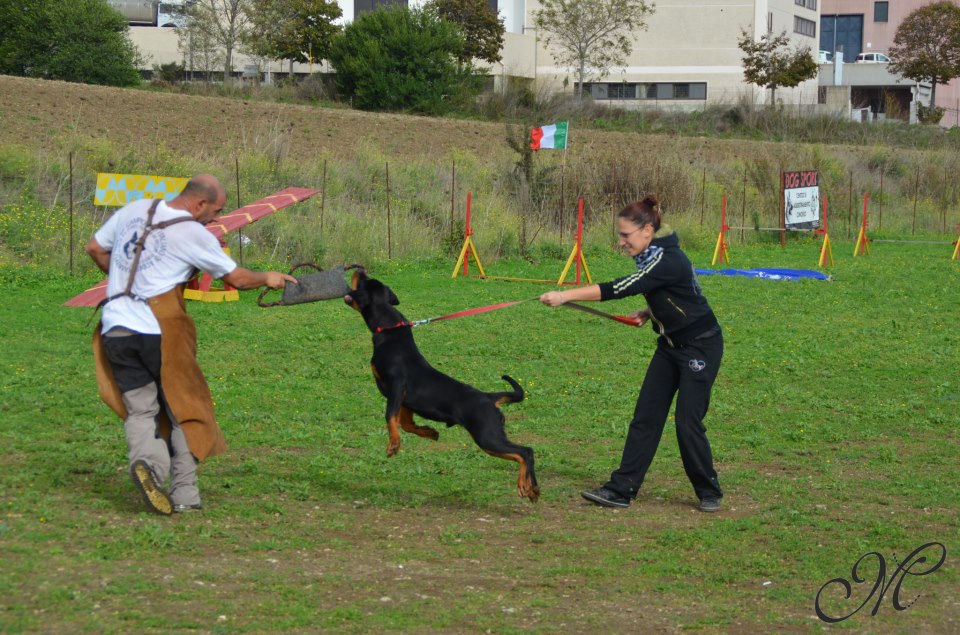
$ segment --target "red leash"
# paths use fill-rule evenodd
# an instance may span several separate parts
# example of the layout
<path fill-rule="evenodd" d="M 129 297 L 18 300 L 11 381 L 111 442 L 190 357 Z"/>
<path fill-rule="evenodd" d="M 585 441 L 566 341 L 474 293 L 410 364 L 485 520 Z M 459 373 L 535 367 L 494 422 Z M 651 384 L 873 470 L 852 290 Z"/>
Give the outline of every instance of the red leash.
<path fill-rule="evenodd" d="M 537 297 L 491 305 L 461 311 L 436 317 L 413 321 L 400 322 L 391 326 L 383 327 L 378 327 L 373 331 L 377 333 L 405 326 L 414 327 L 429 324 L 433 322 L 479 314 L 513 306 L 534 300 L 539 300 L 539 295 Z M 635 319 L 626 316 L 609 314 L 583 305 L 567 302 L 562 305 L 622 323 L 634 327 L 640 326 Z"/>
<path fill-rule="evenodd" d="M 380 332 L 404 326 L 416 327 L 438 321 L 468 316 L 492 311 L 539 299 L 539 297 L 529 298 L 522 300 L 503 303 L 470 309 L 436 317 L 413 321 L 401 322 L 388 327 L 378 327 L 375 332 Z"/>
<path fill-rule="evenodd" d="M 640 326 L 635 319 L 626 316 L 609 314 L 586 306 L 570 302 L 567 302 L 562 305 L 602 317 L 614 320 L 624 324 L 636 327 Z"/>

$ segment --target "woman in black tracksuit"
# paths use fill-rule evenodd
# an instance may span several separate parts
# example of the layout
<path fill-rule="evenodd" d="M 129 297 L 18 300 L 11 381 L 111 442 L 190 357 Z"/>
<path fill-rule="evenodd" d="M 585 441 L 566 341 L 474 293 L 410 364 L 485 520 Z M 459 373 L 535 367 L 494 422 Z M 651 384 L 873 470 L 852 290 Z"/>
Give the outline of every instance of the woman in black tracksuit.
<path fill-rule="evenodd" d="M 554 307 L 570 301 L 604 301 L 642 294 L 647 302 L 647 308 L 632 315 L 640 326 L 650 320 L 659 334 L 656 348 L 645 375 L 628 432 L 620 466 L 602 487 L 582 493 L 583 497 L 601 506 L 626 508 L 636 496 L 657 449 L 673 398 L 677 395 L 675 423 L 684 468 L 700 501 L 700 511 L 719 511 L 722 495 L 702 420 L 707 412 L 712 387 L 721 363 L 723 352 L 723 336 L 716 318 L 700 288 L 692 264 L 679 246 L 677 235 L 666 225 L 662 225 L 656 199 L 649 195 L 641 201 L 630 204 L 618 213 L 619 245 L 636 261 L 636 273 L 612 281 L 569 290 L 544 293 L 539 300 Z"/>

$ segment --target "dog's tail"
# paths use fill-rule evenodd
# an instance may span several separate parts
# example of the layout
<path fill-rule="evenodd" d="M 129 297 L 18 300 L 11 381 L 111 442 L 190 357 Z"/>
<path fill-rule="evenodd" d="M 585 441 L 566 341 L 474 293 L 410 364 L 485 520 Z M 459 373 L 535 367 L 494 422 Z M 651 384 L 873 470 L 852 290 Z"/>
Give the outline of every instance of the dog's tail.
<path fill-rule="evenodd" d="M 525 397 L 525 392 L 518 382 L 508 375 L 503 375 L 502 379 L 509 383 L 513 387 L 513 391 L 509 392 L 498 392 L 486 393 L 498 406 L 505 403 L 514 403 L 522 401 Z"/>

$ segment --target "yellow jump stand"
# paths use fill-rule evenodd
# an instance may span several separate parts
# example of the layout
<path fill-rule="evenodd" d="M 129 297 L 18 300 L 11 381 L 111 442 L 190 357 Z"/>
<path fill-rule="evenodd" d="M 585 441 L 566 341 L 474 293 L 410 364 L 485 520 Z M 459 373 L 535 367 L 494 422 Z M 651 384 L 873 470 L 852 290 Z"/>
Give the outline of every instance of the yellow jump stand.
<path fill-rule="evenodd" d="M 221 287 L 213 287 L 213 277 L 204 271 L 199 276 L 195 277 L 189 282 L 184 290 L 184 298 L 188 300 L 192 300 L 204 302 L 218 302 L 235 301 L 239 300 L 239 292 L 234 288 L 223 282 Z M 224 246 L 223 249 L 229 256 L 229 249 Z"/>
<path fill-rule="evenodd" d="M 828 208 L 826 195 L 823 198 L 823 217 L 824 221 L 822 229 L 816 229 L 814 234 L 823 234 L 823 241 L 818 262 L 818 266 L 823 267 L 827 266 L 828 261 L 830 266 L 834 266 L 834 262 L 832 248 L 828 231 L 828 223 L 827 214 Z"/>
<path fill-rule="evenodd" d="M 960 236 L 958 235 L 958 240 L 954 243 L 956 246 L 952 255 L 952 260 L 956 260 L 960 259 Z M 960 229 L 960 224 L 957 225 L 958 233 L 960 235 Z"/>
<path fill-rule="evenodd" d="M 466 205 L 466 209 L 464 243 L 453 271 L 451 278 L 455 278 L 459 275 L 462 265 L 462 274 L 466 277 L 469 273 L 469 257 L 472 256 L 479 270 L 481 278 L 486 276 L 477 251 L 471 237 L 473 233 L 471 225 L 471 205 L 472 195 L 468 191 Z"/>
<path fill-rule="evenodd" d="M 718 261 L 722 260 L 726 264 L 730 264 L 728 245 L 725 239 L 726 231 L 730 229 L 727 223 L 726 218 L 727 198 L 725 192 L 722 198 L 721 221 L 721 229 L 716 244 L 711 264 L 711 266 L 716 265 Z"/>

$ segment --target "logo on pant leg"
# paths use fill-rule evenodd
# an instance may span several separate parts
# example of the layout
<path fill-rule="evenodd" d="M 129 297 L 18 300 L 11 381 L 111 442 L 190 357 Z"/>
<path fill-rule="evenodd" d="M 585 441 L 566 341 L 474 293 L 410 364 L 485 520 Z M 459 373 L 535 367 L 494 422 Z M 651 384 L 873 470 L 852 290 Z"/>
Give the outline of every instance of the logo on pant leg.
<path fill-rule="evenodd" d="M 688 363 L 689 368 L 694 372 L 699 372 L 706 368 L 706 362 L 702 360 L 695 359 L 691 359 Z"/>

